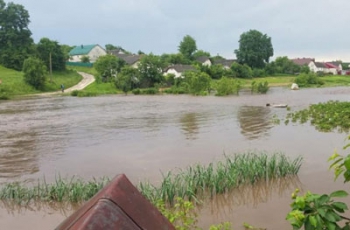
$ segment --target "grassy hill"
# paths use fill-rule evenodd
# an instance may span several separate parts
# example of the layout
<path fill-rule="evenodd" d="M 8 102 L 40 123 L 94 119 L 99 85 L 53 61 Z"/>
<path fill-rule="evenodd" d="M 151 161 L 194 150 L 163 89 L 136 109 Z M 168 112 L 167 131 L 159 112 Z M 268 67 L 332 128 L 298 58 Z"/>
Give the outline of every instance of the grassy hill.
<path fill-rule="evenodd" d="M 58 91 L 60 90 L 60 85 L 64 84 L 66 89 L 78 83 L 82 78 L 76 71 L 70 70 L 59 72 L 54 72 L 52 78 L 52 83 L 50 80 L 49 74 L 43 90 L 41 91 L 35 89 L 31 86 L 25 83 L 23 77 L 23 73 L 18 71 L 13 70 L 0 66 L 0 82 L 1 80 L 0 89 L 0 99 L 8 99 L 16 96 L 32 94 L 43 92 L 47 92 Z"/>

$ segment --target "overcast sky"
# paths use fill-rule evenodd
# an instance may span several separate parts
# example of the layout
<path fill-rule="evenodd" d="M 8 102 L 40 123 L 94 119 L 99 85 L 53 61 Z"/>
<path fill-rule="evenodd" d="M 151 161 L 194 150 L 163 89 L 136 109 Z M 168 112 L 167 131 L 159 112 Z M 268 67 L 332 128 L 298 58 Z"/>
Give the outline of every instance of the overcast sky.
<path fill-rule="evenodd" d="M 142 51 L 148 53 L 160 54 L 165 53 L 176 53 L 180 42 L 187 33 L 197 41 L 197 48 L 210 52 L 212 56 L 218 54 L 227 58 L 235 58 L 233 51 L 239 47 L 238 39 L 241 34 L 254 28 L 271 37 L 274 50 L 274 58 L 279 56 L 298 57 L 313 57 L 320 61 L 329 61 L 339 59 L 350 62 L 350 0 L 221 0 L 78 0 L 13 0 L 14 3 L 21 4 L 29 11 L 31 22 L 29 26 L 36 43 L 44 36 L 63 44 L 73 45 L 88 44 L 98 44 L 102 46 L 109 43 L 120 46 L 132 52 Z"/>

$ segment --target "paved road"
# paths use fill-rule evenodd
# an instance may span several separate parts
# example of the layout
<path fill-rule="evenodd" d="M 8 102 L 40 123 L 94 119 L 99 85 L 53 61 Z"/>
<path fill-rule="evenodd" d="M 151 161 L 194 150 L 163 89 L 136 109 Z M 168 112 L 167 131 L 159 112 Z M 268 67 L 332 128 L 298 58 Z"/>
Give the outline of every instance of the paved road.
<path fill-rule="evenodd" d="M 75 90 L 81 90 L 83 89 L 95 81 L 95 79 L 93 75 L 86 73 L 82 72 L 78 72 L 83 78 L 78 84 L 73 86 L 69 88 L 64 90 L 64 93 L 69 93 Z M 35 96 L 47 96 L 60 94 L 62 93 L 60 89 L 59 91 L 45 93 L 35 94 Z M 31 96 L 33 96 L 32 94 Z"/>

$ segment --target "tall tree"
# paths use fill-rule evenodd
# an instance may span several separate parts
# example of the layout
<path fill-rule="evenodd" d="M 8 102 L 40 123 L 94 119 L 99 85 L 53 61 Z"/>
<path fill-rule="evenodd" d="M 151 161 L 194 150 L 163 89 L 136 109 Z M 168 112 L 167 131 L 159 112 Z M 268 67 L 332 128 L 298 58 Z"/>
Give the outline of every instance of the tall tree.
<path fill-rule="evenodd" d="M 121 68 L 125 65 L 125 61 L 122 60 L 113 55 L 103 55 L 105 56 L 100 56 L 94 64 L 94 66 L 99 75 L 100 79 L 102 79 L 104 82 L 112 80 L 112 79 L 117 77 L 118 72 L 120 72 Z"/>
<path fill-rule="evenodd" d="M 28 27 L 29 21 L 29 14 L 27 10 L 21 5 L 15 4 L 11 2 L 7 4 L 2 0 L 0 0 L 0 64 L 12 69 L 21 70 L 24 60 L 34 51 L 33 42 L 31 36 L 31 32 Z"/>
<path fill-rule="evenodd" d="M 179 52 L 183 54 L 184 57 L 190 60 L 194 59 L 193 58 L 193 54 L 197 49 L 196 42 L 191 36 L 187 35 L 186 35 L 180 43 L 179 48 Z"/>
<path fill-rule="evenodd" d="M 141 86 L 146 87 L 153 87 L 155 83 L 159 83 L 162 82 L 163 78 L 162 71 L 162 64 L 161 60 L 159 56 L 153 55 L 151 52 L 151 54 L 143 56 L 140 61 L 138 65 L 138 69 L 140 74 Z"/>
<path fill-rule="evenodd" d="M 37 45 L 37 51 L 39 58 L 43 61 L 46 66 L 48 70 L 51 70 L 50 65 L 51 63 L 52 70 L 57 71 L 65 70 L 65 64 L 66 58 L 61 47 L 58 43 L 59 42 L 51 40 L 48 38 L 42 38 Z"/>
<path fill-rule="evenodd" d="M 272 57 L 274 52 L 270 37 L 256 30 L 250 30 L 244 33 L 240 36 L 239 45 L 239 49 L 234 51 L 237 57 L 237 61 L 241 64 L 246 64 L 252 68 L 264 68 L 265 64 L 269 62 L 269 58 Z"/>

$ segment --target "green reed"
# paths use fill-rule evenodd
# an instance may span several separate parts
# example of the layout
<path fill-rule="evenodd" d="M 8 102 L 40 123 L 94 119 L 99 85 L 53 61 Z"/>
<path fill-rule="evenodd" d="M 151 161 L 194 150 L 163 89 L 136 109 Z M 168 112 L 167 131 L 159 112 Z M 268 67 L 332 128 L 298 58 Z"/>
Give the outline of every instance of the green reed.
<path fill-rule="evenodd" d="M 49 202 L 53 201 L 56 202 L 68 202 L 77 203 L 89 200 L 93 196 L 105 186 L 110 180 L 109 178 L 94 179 L 90 181 L 85 181 L 79 178 L 74 177 L 70 180 L 63 179 L 59 175 L 56 179 L 54 183 L 50 184 L 46 183 L 46 181 L 40 182 L 39 181 L 35 184 L 28 186 L 25 184 L 17 182 L 7 183 L 0 187 L 0 200 L 7 201 L 13 201 L 18 204 L 27 204 L 32 201 L 36 201 Z"/>
<path fill-rule="evenodd" d="M 138 187 L 142 194 L 152 202 L 154 202 L 160 199 L 171 204 L 174 202 L 175 197 L 180 197 L 184 199 L 195 200 L 196 202 L 198 196 L 209 193 L 211 196 L 224 193 L 243 184 L 254 184 L 259 181 L 264 180 L 268 180 L 297 174 L 301 166 L 302 157 L 298 157 L 292 160 L 280 152 L 269 154 L 265 152 L 247 152 L 242 154 L 236 154 L 232 156 L 225 155 L 224 160 L 220 161 L 215 164 L 212 163 L 206 166 L 198 164 L 187 168 L 176 174 L 169 172 L 163 175 L 163 180 L 159 186 L 155 186 L 147 182 L 145 183 L 141 182 Z"/>

